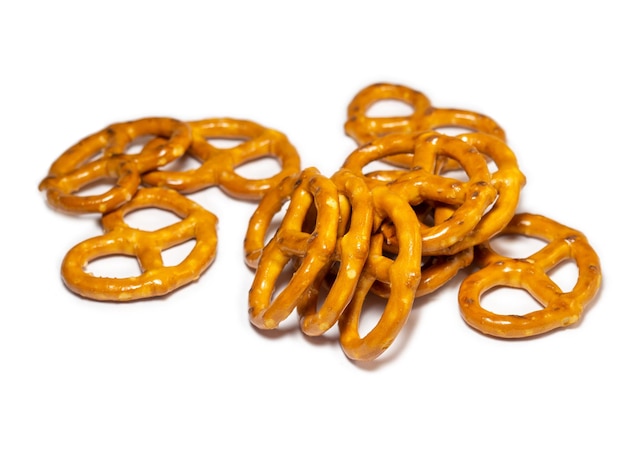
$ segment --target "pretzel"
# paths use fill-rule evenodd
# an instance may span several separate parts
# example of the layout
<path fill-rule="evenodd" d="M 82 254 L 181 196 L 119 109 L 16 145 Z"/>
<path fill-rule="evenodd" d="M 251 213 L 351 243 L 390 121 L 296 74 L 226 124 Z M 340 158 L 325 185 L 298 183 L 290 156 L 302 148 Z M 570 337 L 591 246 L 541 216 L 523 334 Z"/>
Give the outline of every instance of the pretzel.
<path fill-rule="evenodd" d="M 513 259 L 497 254 L 487 241 L 476 248 L 476 262 L 481 268 L 466 278 L 462 283 L 458 295 L 462 316 L 469 325 L 488 335 L 507 338 L 519 338 L 537 335 L 578 322 L 587 304 L 592 300 L 599 288 L 601 280 L 601 270 L 598 256 L 582 233 L 543 216 L 530 214 L 517 214 L 500 234 L 513 234 L 538 238 L 548 242 L 546 246 L 527 258 Z M 497 286 L 506 286 L 526 290 L 545 308 L 522 315 L 497 314 L 482 307 L 479 300 L 483 293 Z M 549 276 L 549 271 L 560 263 L 569 259 L 575 261 L 579 272 L 577 282 L 571 291 L 564 293 Z"/>
<path fill-rule="evenodd" d="M 74 213 L 106 213 L 119 207 L 130 200 L 139 188 L 141 180 L 136 164 L 132 161 L 122 157 L 113 157 L 109 158 L 96 160 L 65 175 L 47 178 L 40 185 L 40 190 L 45 190 L 48 203 L 58 210 Z M 75 194 L 85 187 L 98 181 L 105 180 L 114 178 L 117 182 L 109 189 L 102 193 L 95 195 L 81 195 Z"/>
<path fill-rule="evenodd" d="M 348 107 L 347 121 L 344 125 L 345 132 L 356 141 L 358 145 L 363 145 L 375 139 L 391 133 L 412 133 L 422 131 L 453 127 L 485 133 L 506 140 L 505 131 L 491 118 L 482 114 L 464 110 L 447 108 L 437 108 L 432 106 L 429 99 L 422 93 L 405 86 L 386 83 L 377 83 L 364 88 L 353 98 Z M 366 112 L 377 102 L 383 100 L 397 100 L 405 103 L 412 108 L 412 113 L 407 116 L 377 117 L 369 117 Z"/>
<path fill-rule="evenodd" d="M 48 202 L 54 207 L 64 211 L 80 213 L 91 212 L 105 213 L 113 210 L 129 200 L 138 188 L 141 173 L 165 164 L 183 155 L 191 141 L 191 129 L 186 123 L 170 118 L 158 118 L 154 117 L 114 124 L 81 140 L 67 150 L 51 165 L 48 175 L 39 185 L 40 191 L 45 191 Z M 158 145 L 153 145 L 136 154 L 124 154 L 125 150 L 136 140 L 147 135 L 156 135 L 169 138 Z M 75 194 L 88 185 L 109 178 L 117 178 L 115 185 L 100 195 L 83 196 Z"/>
<path fill-rule="evenodd" d="M 284 134 L 249 121 L 226 118 L 217 118 L 189 122 L 193 132 L 193 140 L 187 152 L 190 156 L 200 161 L 201 165 L 197 168 L 185 171 L 169 171 L 161 169 L 143 175 L 143 180 L 146 184 L 154 186 L 165 186 L 177 190 L 182 193 L 190 193 L 216 185 L 231 196 L 243 199 L 257 200 L 270 188 L 276 185 L 285 177 L 300 172 L 300 158 L 296 150 Z M 274 157 L 281 165 L 281 170 L 271 177 L 256 179 L 245 178 L 236 173 L 235 168 L 263 157 Z M 207 139 L 226 139 L 243 140 L 245 141 L 231 148 L 219 148 L 212 145 Z"/>
<path fill-rule="evenodd" d="M 485 160 L 474 147 L 460 139 L 433 131 L 412 134 L 389 134 L 360 147 L 351 153 L 344 162 L 343 167 L 365 177 L 362 170 L 368 163 L 397 155 L 411 155 L 415 164 L 411 170 L 400 173 L 397 179 L 386 184 L 391 189 L 400 194 L 414 206 L 425 201 L 435 201 L 455 206 L 456 210 L 449 218 L 431 227 L 422 227 L 422 250 L 425 255 L 452 254 L 446 252 L 450 247 L 461 240 L 477 225 L 485 210 L 495 199 L 497 190 L 490 184 L 491 176 Z M 441 158 L 451 159 L 459 163 L 469 177 L 469 181 L 461 181 L 435 174 L 433 169 Z M 378 180 L 370 181 L 370 185 L 376 186 L 382 184 Z"/>
<path fill-rule="evenodd" d="M 347 170 L 340 170 L 330 178 L 338 189 L 340 213 L 340 226 L 338 232 L 336 248 L 332 258 L 326 266 L 328 269 L 322 270 L 316 282 L 309 287 L 298 304 L 298 311 L 300 315 L 300 325 L 303 332 L 308 335 L 315 336 L 321 335 L 334 325 L 352 298 L 368 254 L 373 220 L 373 210 L 371 197 L 368 188 L 363 180 Z M 332 274 L 334 278 L 322 306 L 317 308 L 320 286 L 333 262 L 337 264 L 337 270 Z"/>
<path fill-rule="evenodd" d="M 421 247 L 420 224 L 410 205 L 397 194 L 383 187 L 377 187 L 372 190 L 372 200 L 379 219 L 389 217 L 398 229 L 398 252 L 393 261 L 382 253 L 382 235 L 379 231 L 373 237 L 367 260 L 352 300 L 339 319 L 340 343 L 345 354 L 352 360 L 373 360 L 381 354 L 392 344 L 404 325 L 411 311 L 416 291 L 420 281 Z M 360 319 L 364 302 L 371 287 L 378 278 L 388 281 L 391 290 L 386 305 L 378 322 L 369 332 L 362 336 L 359 331 Z"/>
<path fill-rule="evenodd" d="M 337 188 L 329 179 L 321 175 L 317 169 L 311 167 L 302 171 L 294 186 L 286 213 L 274 236 L 262 251 L 249 294 L 249 314 L 251 323 L 261 329 L 274 329 L 293 311 L 304 292 L 332 257 L 336 245 L 339 214 L 339 206 Z M 283 290 L 273 298 L 272 297 L 279 276 L 292 258 L 298 258 L 298 267 Z M 314 226 L 311 231 L 304 230 L 306 218 L 312 208 L 316 211 L 316 217 Z"/>
<path fill-rule="evenodd" d="M 156 188 L 145 188 L 138 191 L 130 202 L 103 216 L 102 223 L 105 234 L 84 241 L 70 249 L 62 263 L 62 278 L 69 289 L 82 296 L 96 300 L 115 301 L 127 301 L 164 295 L 199 278 L 212 262 L 215 256 L 217 243 L 216 228 L 217 219 L 213 214 L 192 201 L 172 190 Z M 142 272 L 140 275 L 124 278 L 96 277 L 85 270 L 91 261 L 111 255 L 128 255 L 136 257 Z M 184 219 L 155 231 L 146 231 L 133 228 L 124 223 L 124 215 L 136 210 L 153 207 L 168 210 Z M 192 239 L 196 241 L 195 246 L 182 262 L 174 266 L 163 266 L 162 251 Z"/>
<path fill-rule="evenodd" d="M 519 169 L 516 157 L 512 150 L 500 139 L 486 134 L 478 133 L 467 133 L 456 137 L 473 146 L 488 159 L 496 163 L 497 169 L 491 176 L 491 183 L 497 191 L 497 197 L 494 204 L 481 218 L 476 226 L 459 241 L 442 251 L 447 254 L 453 254 L 489 240 L 503 229 L 515 214 L 518 204 L 521 190 L 525 184 L 525 176 Z M 440 206 L 435 210 L 434 217 L 436 224 L 446 220 L 454 213 L 454 208 Z M 446 167 L 451 168 L 456 167 L 457 162 L 448 160 L 444 164 L 442 170 L 445 174 Z"/>

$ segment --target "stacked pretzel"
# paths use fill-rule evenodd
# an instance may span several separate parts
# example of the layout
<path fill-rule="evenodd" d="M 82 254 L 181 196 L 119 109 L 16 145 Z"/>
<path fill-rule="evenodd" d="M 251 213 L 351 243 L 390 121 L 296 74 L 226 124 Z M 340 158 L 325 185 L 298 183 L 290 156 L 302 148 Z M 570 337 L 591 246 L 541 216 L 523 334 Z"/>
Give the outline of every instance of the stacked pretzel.
<path fill-rule="evenodd" d="M 249 295 L 250 323 L 261 329 L 274 329 L 296 310 L 303 333 L 318 337 L 338 325 L 340 343 L 346 355 L 353 360 L 374 360 L 391 345 L 408 319 L 415 300 L 440 288 L 469 266 L 472 271 L 461 284 L 458 297 L 462 315 L 469 325 L 488 335 L 511 338 L 532 336 L 577 322 L 601 285 L 600 260 L 582 233 L 539 215 L 516 214 L 520 193 L 526 181 L 501 127 L 490 117 L 466 110 L 435 108 L 424 94 L 400 85 L 376 84 L 361 90 L 349 105 L 345 131 L 358 145 L 333 175 L 325 176 L 312 166 L 301 170 L 298 153 L 282 133 L 245 120 L 219 119 L 185 122 L 169 118 L 149 118 L 114 124 L 81 140 L 56 159 L 40 186 L 51 206 L 70 213 L 101 213 L 104 234 L 79 243 L 66 254 L 61 267 L 64 283 L 78 295 L 98 300 L 125 301 L 163 295 L 199 278 L 214 260 L 217 245 L 216 216 L 185 195 L 216 185 L 235 198 L 259 201 L 244 236 L 245 263 L 255 271 Z M 545 307 L 525 315 L 500 315 L 484 309 L 480 303 L 481 294 L 499 285 L 525 289 Z M 511 259 L 495 253 L 489 242 L 500 234 L 515 234 L 543 239 L 548 245 L 527 259 Z M 113 254 L 135 256 L 143 273 L 129 278 L 96 277 L 86 270 L 89 262 Z M 176 213 L 183 220 L 153 232 L 130 228 L 124 221 L 125 214 L 145 207 L 156 207 Z M 281 163 L 281 171 L 270 178 L 252 180 L 241 177 L 234 169 L 247 162 L 270 155 Z M 572 290 L 564 293 L 548 276 L 550 270 L 565 260 L 575 260 L 580 276 Z M 413 108 L 410 116 L 370 117 L 367 110 L 381 100 L 400 100 Z M 361 315 L 370 296 L 385 299 L 386 304 L 375 327 L 361 335 Z M 196 242 L 188 256 L 177 266 L 164 266 L 161 251 L 189 240 Z M 173 171 L 168 164 L 188 156 L 200 162 L 194 170 Z M 115 181 L 110 189 L 99 195 L 83 195 L 80 191 L 101 181 Z M 241 144 L 224 150 L 210 144 L 211 138 L 243 140 Z M 451 127 L 462 133 L 453 136 L 441 131 Z M 140 151 L 131 153 L 129 148 L 140 143 Z M 286 272 L 289 281 L 280 286 Z"/>
<path fill-rule="evenodd" d="M 40 185 L 50 205 L 59 210 L 72 213 L 101 213 L 104 234 L 81 242 L 69 251 L 62 262 L 62 278 L 69 289 L 82 296 L 97 300 L 126 301 L 164 295 L 199 278 L 215 259 L 217 240 L 217 216 L 184 195 L 216 185 L 234 198 L 256 200 L 286 176 L 300 170 L 300 157 L 284 134 L 249 121 L 224 118 L 185 122 L 170 118 L 146 118 L 123 123 L 117 123 L 86 137 L 63 153 L 52 165 L 47 176 Z M 123 278 L 97 277 L 87 271 L 88 264 L 96 259 L 112 255 L 135 256 L 141 269 L 141 275 Z M 155 231 L 145 231 L 130 227 L 124 220 L 125 214 L 144 208 L 161 208 L 181 217 L 181 221 Z M 270 178 L 248 179 L 236 173 L 236 167 L 263 157 L 275 158 L 281 165 L 281 170 Z M 162 251 L 190 240 L 194 241 L 193 248 L 183 261 L 173 266 L 164 266 Z M 190 157 L 198 161 L 199 166 L 189 170 L 171 170 L 167 165 L 184 157 Z M 115 181 L 107 191 L 94 195 L 81 194 L 81 190 L 108 180 Z M 231 148 L 219 148 L 210 143 L 212 139 L 229 139 L 243 142 Z M 131 153 L 130 149 L 138 145 L 141 150 Z"/>
<path fill-rule="evenodd" d="M 359 145 L 333 176 L 325 177 L 312 167 L 287 178 L 266 193 L 250 221 L 244 244 L 247 264 L 257 270 L 248 298 L 251 323 L 262 329 L 275 328 L 297 309 L 302 331 L 308 335 L 322 335 L 337 323 L 342 350 L 353 360 L 374 360 L 392 344 L 409 316 L 415 299 L 438 289 L 471 263 L 476 270 L 463 281 L 458 295 L 461 312 L 468 324 L 487 334 L 502 337 L 528 337 L 576 322 L 600 285 L 600 262 L 583 234 L 539 215 L 516 214 L 520 192 L 526 180 L 500 126 L 487 116 L 463 110 L 434 108 L 423 94 L 402 86 L 378 83 L 361 91 L 350 104 L 345 130 Z M 499 315 L 480 307 L 480 295 L 495 286 L 508 286 L 528 290 L 545 308 L 525 315 Z M 495 253 L 490 247 L 489 241 L 501 232 L 540 238 L 550 243 L 528 259 L 510 259 Z M 567 258 L 576 261 L 580 278 L 571 292 L 562 292 L 546 273 Z M 377 324 L 364 335 L 358 331 L 364 303 L 368 295 L 383 297 L 387 302 Z M 396 99 L 411 105 L 413 114 L 399 117 L 369 117 L 366 112 L 376 101 Z M 285 203 L 289 203 L 274 235 L 265 243 L 271 223 Z M 282 273 L 291 268 L 291 279 L 280 289 L 276 288 Z M 390 167 L 374 171 L 365 171 L 368 164 L 385 161 Z M 452 136 L 436 131 L 441 128 L 459 128 L 467 132 Z M 461 171 L 465 178 L 451 176 Z"/>

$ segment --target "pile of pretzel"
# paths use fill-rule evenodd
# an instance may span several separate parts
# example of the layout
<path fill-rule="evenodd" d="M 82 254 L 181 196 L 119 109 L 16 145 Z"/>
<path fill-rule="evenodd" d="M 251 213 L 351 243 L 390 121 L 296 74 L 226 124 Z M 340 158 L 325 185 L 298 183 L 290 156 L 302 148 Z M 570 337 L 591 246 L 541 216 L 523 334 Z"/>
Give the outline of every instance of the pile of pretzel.
<path fill-rule="evenodd" d="M 259 200 L 244 237 L 245 263 L 255 271 L 249 295 L 249 321 L 260 329 L 273 329 L 296 311 L 304 334 L 318 336 L 338 326 L 340 345 L 352 360 L 374 360 L 392 344 L 411 313 L 415 299 L 434 292 L 468 267 L 470 273 L 461 283 L 458 298 L 462 316 L 469 325 L 486 334 L 506 338 L 528 337 L 576 323 L 599 289 L 601 278 L 599 258 L 582 233 L 540 215 L 516 213 L 525 178 L 500 126 L 491 118 L 471 111 L 433 107 L 426 95 L 401 85 L 375 84 L 360 91 L 349 105 L 345 131 L 358 145 L 333 175 L 324 176 L 314 167 L 300 169 L 299 155 L 283 134 L 247 121 L 216 119 L 187 123 L 167 118 L 152 118 L 113 125 L 80 141 L 59 157 L 40 186 L 52 206 L 68 212 L 101 212 L 105 234 L 81 243 L 68 252 L 62 264 L 62 279 L 72 291 L 92 299 L 124 301 L 165 294 L 198 278 L 213 260 L 217 241 L 214 215 L 182 195 L 216 185 L 234 197 Z M 497 314 L 480 306 L 483 293 L 500 285 L 527 290 L 544 308 L 524 315 Z M 124 279 L 94 277 L 85 268 L 94 259 L 112 254 L 136 255 L 144 274 Z M 179 215 L 183 222 L 152 233 L 130 228 L 123 222 L 124 214 L 142 207 L 161 207 Z M 512 259 L 499 254 L 490 246 L 493 238 L 504 233 L 543 239 L 547 245 L 527 259 Z M 234 172 L 237 165 L 266 156 L 272 156 L 283 164 L 279 174 L 263 180 L 246 180 Z M 574 260 L 579 276 L 571 291 L 564 292 L 549 276 L 550 270 L 566 260 Z M 359 324 L 369 296 L 385 299 L 386 304 L 376 325 L 363 335 Z M 386 99 L 408 103 L 413 113 L 404 116 L 374 117 L 367 114 L 373 105 Z M 193 238 L 196 247 L 178 266 L 164 267 L 160 251 Z M 76 193 L 96 180 L 116 179 L 113 189 L 99 196 L 83 196 Z M 186 155 L 201 161 L 199 169 L 167 172 L 163 166 Z M 243 139 L 243 143 L 229 150 L 210 146 L 209 138 Z M 136 154 L 126 153 L 129 145 L 141 136 L 151 137 Z"/>

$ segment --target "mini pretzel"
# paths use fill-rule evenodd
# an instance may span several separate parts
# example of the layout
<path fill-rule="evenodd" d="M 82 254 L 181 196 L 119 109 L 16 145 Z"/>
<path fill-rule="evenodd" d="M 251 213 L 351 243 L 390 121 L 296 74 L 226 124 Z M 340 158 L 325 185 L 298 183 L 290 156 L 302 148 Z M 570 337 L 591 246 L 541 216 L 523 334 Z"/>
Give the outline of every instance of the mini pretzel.
<path fill-rule="evenodd" d="M 324 269 L 334 253 L 337 237 L 339 214 L 339 206 L 337 189 L 330 179 L 323 176 L 314 167 L 303 170 L 294 187 L 286 213 L 274 236 L 263 249 L 249 294 L 249 314 L 251 323 L 262 329 L 274 329 L 293 311 L 304 292 L 314 281 L 319 272 Z M 278 278 L 293 257 L 297 258 L 298 266 L 285 288 L 272 299 Z M 312 208 L 317 212 L 314 227 L 310 232 L 304 229 L 307 216 Z"/>
<path fill-rule="evenodd" d="M 217 118 L 190 122 L 194 137 L 187 154 L 202 162 L 198 168 L 185 171 L 172 171 L 160 170 L 148 173 L 143 176 L 143 181 L 149 185 L 169 187 L 183 193 L 189 193 L 217 185 L 228 194 L 234 197 L 245 199 L 259 199 L 270 188 L 276 185 L 285 177 L 300 171 L 300 156 L 285 135 L 275 130 L 266 128 L 250 121 L 225 118 Z M 272 157 L 279 161 L 281 169 L 278 173 L 269 178 L 251 179 L 245 178 L 236 173 L 235 168 L 263 157 Z M 207 139 L 224 139 L 245 140 L 242 143 L 231 148 L 216 148 Z"/>
<path fill-rule="evenodd" d="M 505 141 L 505 132 L 494 120 L 487 116 L 475 112 L 457 109 L 437 108 L 431 106 L 430 100 L 422 93 L 405 86 L 386 83 L 377 83 L 362 89 L 353 99 L 348 107 L 348 116 L 344 127 L 346 134 L 353 138 L 359 145 L 365 144 L 379 137 L 393 133 L 409 133 L 451 127 L 455 127 L 490 134 Z M 413 112 L 409 116 L 375 117 L 367 116 L 367 111 L 376 103 L 383 100 L 396 100 L 406 103 L 412 108 Z"/>
<path fill-rule="evenodd" d="M 45 191 L 48 201 L 53 207 L 70 212 L 98 212 L 105 213 L 118 207 L 129 200 L 137 189 L 140 174 L 146 171 L 163 165 L 184 154 L 191 141 L 191 129 L 186 123 L 170 118 L 144 118 L 138 120 L 115 124 L 83 139 L 63 153 L 52 165 L 47 176 L 40 184 L 39 189 Z M 152 145 L 137 154 L 125 154 L 126 149 L 137 139 L 149 135 L 154 135 L 169 138 L 160 145 Z M 117 177 L 116 184 L 101 195 L 83 196 L 75 194 L 87 185 L 112 177 Z M 128 160 L 132 165 L 119 162 L 123 159 Z M 112 163 L 105 161 L 113 158 L 118 160 Z"/>
<path fill-rule="evenodd" d="M 424 94 L 404 86 L 384 83 L 377 83 L 364 88 L 353 98 L 348 107 L 348 116 L 344 127 L 346 134 L 353 138 L 359 145 L 367 143 L 379 137 L 393 133 L 410 133 L 425 129 L 421 124 L 425 115 L 432 109 L 430 101 Z M 383 100 L 398 100 L 407 104 L 414 110 L 410 116 L 386 117 L 367 117 L 367 112 L 373 104 Z"/>
<path fill-rule="evenodd" d="M 392 344 L 404 325 L 411 311 L 415 297 L 415 293 L 420 281 L 421 247 L 421 239 L 419 231 L 420 224 L 410 205 L 398 195 L 383 187 L 377 187 L 372 190 L 372 197 L 374 208 L 378 213 L 378 218 L 390 218 L 398 229 L 398 253 L 394 260 L 387 257 L 379 250 L 382 245 L 382 233 L 374 235 L 366 263 L 351 302 L 339 319 L 340 343 L 346 355 L 353 360 L 373 360 L 381 354 Z M 359 333 L 359 326 L 363 305 L 370 288 L 377 279 L 388 280 L 390 291 L 386 306 L 377 324 L 363 336 Z"/>
<path fill-rule="evenodd" d="M 491 176 L 485 160 L 476 149 L 461 139 L 431 131 L 414 134 L 391 134 L 375 140 L 353 151 L 344 162 L 343 167 L 363 176 L 363 167 L 374 161 L 397 155 L 411 155 L 415 163 L 419 165 L 403 173 L 394 181 L 387 183 L 390 189 L 400 194 L 414 206 L 424 201 L 435 201 L 455 206 L 456 210 L 448 219 L 430 227 L 422 227 L 423 252 L 427 255 L 450 254 L 445 251 L 459 241 L 476 226 L 484 212 L 496 197 L 496 189 L 490 184 Z M 465 182 L 435 174 L 434 169 L 438 160 L 443 158 L 451 159 L 459 163 L 470 178 Z M 380 185 L 380 181 L 373 184 Z"/>
<path fill-rule="evenodd" d="M 332 262 L 338 263 L 334 278 L 322 305 L 317 309 L 319 288 L 325 276 L 319 275 L 317 281 L 309 287 L 298 305 L 301 329 L 305 334 L 313 336 L 321 335 L 334 325 L 352 298 L 368 254 L 373 220 L 373 209 L 370 193 L 363 179 L 346 170 L 340 170 L 330 178 L 336 184 L 338 191 L 341 218 L 337 244 L 333 258 L 327 265 L 329 269 Z M 328 270 L 323 270 L 322 275 Z"/>
<path fill-rule="evenodd" d="M 601 284 L 601 271 L 599 258 L 582 233 L 540 215 L 517 214 L 501 233 L 521 235 L 543 239 L 549 243 L 533 255 L 523 259 L 513 259 L 497 254 L 487 242 L 477 247 L 476 260 L 481 269 L 467 277 L 460 286 L 459 301 L 463 318 L 471 326 L 486 334 L 506 338 L 517 338 L 537 335 L 578 322 L 586 305 L 593 299 Z M 484 309 L 479 302 L 483 293 L 496 286 L 506 286 L 525 290 L 545 307 L 524 315 L 498 314 Z M 570 292 L 563 292 L 547 273 L 554 267 L 569 258 L 576 262 L 579 274 L 576 284 Z"/>
<path fill-rule="evenodd" d="M 217 218 L 199 205 L 172 190 L 155 188 L 139 189 L 132 200 L 118 209 L 103 216 L 102 223 L 105 234 L 81 242 L 68 252 L 62 263 L 62 278 L 69 289 L 82 296 L 97 300 L 116 301 L 127 301 L 164 295 L 197 279 L 209 266 L 215 257 L 217 240 L 216 229 Z M 142 271 L 141 275 L 125 278 L 96 277 L 85 270 L 91 261 L 110 255 L 128 255 L 136 257 Z M 124 215 L 139 209 L 152 207 L 168 210 L 183 218 L 181 221 L 155 231 L 145 231 L 129 227 L 124 220 Z M 185 242 L 189 240 L 195 240 L 195 245 L 185 259 L 176 266 L 163 266 L 162 251 Z"/>
<path fill-rule="evenodd" d="M 516 156 L 513 152 L 502 140 L 486 134 L 476 133 L 469 133 L 457 136 L 457 137 L 473 146 L 486 157 L 496 162 L 497 170 L 491 175 L 491 183 L 497 191 L 497 197 L 494 204 L 482 217 L 474 229 L 457 242 L 444 250 L 445 253 L 452 254 L 487 241 L 504 228 L 515 214 L 518 204 L 521 190 L 525 184 L 525 177 L 518 167 Z M 454 212 L 454 208 L 440 206 L 435 211 L 435 223 L 447 220 Z M 450 161 L 443 163 L 451 167 Z M 458 163 L 452 160 L 452 165 Z"/>
<path fill-rule="evenodd" d="M 67 174 L 52 178 L 48 178 L 41 183 L 40 188 L 46 191 L 47 202 L 58 210 L 74 213 L 105 213 L 119 207 L 131 199 L 139 187 L 141 180 L 137 167 L 133 161 L 119 157 L 112 157 L 93 161 Z M 103 193 L 96 195 L 76 195 L 78 191 L 90 184 L 111 178 L 116 180 L 116 184 Z"/>

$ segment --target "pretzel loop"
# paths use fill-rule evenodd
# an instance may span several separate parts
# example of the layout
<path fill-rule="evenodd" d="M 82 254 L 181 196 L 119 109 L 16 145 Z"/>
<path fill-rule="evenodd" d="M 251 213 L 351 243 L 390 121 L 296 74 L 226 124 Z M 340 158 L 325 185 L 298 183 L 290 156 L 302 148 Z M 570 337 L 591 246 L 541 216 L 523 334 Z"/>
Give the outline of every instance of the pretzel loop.
<path fill-rule="evenodd" d="M 192 142 L 192 129 L 187 123 L 176 119 L 164 117 L 150 117 L 126 122 L 113 124 L 109 128 L 113 134 L 114 144 L 108 151 L 113 155 L 123 155 L 135 162 L 140 173 L 144 173 L 166 164 L 182 156 Z M 165 138 L 160 145 L 145 147 L 136 154 L 125 153 L 131 143 L 143 137 L 152 135 Z"/>
<path fill-rule="evenodd" d="M 404 325 L 412 308 L 416 290 L 419 284 L 421 275 L 420 267 L 421 261 L 421 239 L 419 231 L 419 222 L 411 207 L 398 195 L 382 187 L 372 189 L 372 199 L 379 218 L 389 217 L 398 229 L 398 253 L 393 261 L 381 252 L 382 242 L 382 233 L 374 235 L 366 263 L 352 300 L 338 321 L 340 332 L 340 343 L 346 355 L 353 360 L 373 360 L 381 354 L 392 344 Z M 363 337 L 359 332 L 359 323 L 364 302 L 371 287 L 377 279 L 389 280 L 390 292 L 387 303 L 377 324 Z"/>
<path fill-rule="evenodd" d="M 526 182 L 525 177 L 518 167 L 516 156 L 510 148 L 501 140 L 489 135 L 478 133 L 469 133 L 457 136 L 474 147 L 488 159 L 492 160 L 496 164 L 497 170 L 491 174 L 491 183 L 497 191 L 497 197 L 494 204 L 481 218 L 472 231 L 466 234 L 464 238 L 444 250 L 444 253 L 451 254 L 485 242 L 501 231 L 513 217 L 517 208 L 521 191 Z M 454 213 L 454 209 L 447 207 L 438 207 L 435 212 L 435 223 L 441 220 L 446 220 Z M 457 162 L 448 160 L 444 162 L 443 171 L 447 168 L 454 167 Z"/>
<path fill-rule="evenodd" d="M 184 193 L 190 193 L 213 186 L 218 186 L 229 195 L 237 198 L 255 200 L 260 199 L 265 192 L 276 185 L 285 177 L 299 172 L 300 168 L 299 154 L 283 133 L 270 129 L 250 121 L 225 118 L 217 118 L 190 122 L 193 132 L 193 141 L 188 151 L 189 155 L 201 162 L 200 166 L 191 170 L 183 171 L 160 170 L 148 173 L 143 176 L 144 183 L 155 186 L 166 186 Z M 282 165 L 280 171 L 271 177 L 255 179 L 244 178 L 236 172 L 236 167 L 264 157 L 272 157 Z M 231 148 L 217 148 L 206 139 L 222 139 L 243 140 L 243 142 Z"/>
<path fill-rule="evenodd" d="M 543 248 L 526 259 L 513 259 L 497 254 L 487 241 L 477 248 L 477 264 L 483 267 L 466 278 L 461 285 L 459 292 L 459 302 L 463 318 L 471 326 L 486 334 L 500 337 L 513 338 L 533 336 L 578 322 L 586 305 L 592 300 L 599 288 L 601 280 L 601 270 L 598 257 L 582 233 L 542 216 L 530 214 L 517 214 L 501 233 L 522 235 L 539 238 L 549 243 Z M 525 290 L 545 307 L 523 315 L 500 315 L 485 309 L 479 304 L 482 293 L 497 286 L 506 286 Z M 564 292 L 549 278 L 548 271 L 566 259 L 575 260 L 579 273 L 577 281 L 571 292 Z"/>
<path fill-rule="evenodd" d="M 455 206 L 454 212 L 446 219 L 433 226 L 422 226 L 423 253 L 427 255 L 454 254 L 447 252 L 450 246 L 458 242 L 478 224 L 484 212 L 496 197 L 496 191 L 490 182 L 491 178 L 486 161 L 473 146 L 460 139 L 433 131 L 427 131 L 416 134 L 389 134 L 353 151 L 345 161 L 343 167 L 365 177 L 362 170 L 368 163 L 397 155 L 411 155 L 413 162 L 411 170 L 402 172 L 398 178 L 390 182 L 384 183 L 378 180 L 370 181 L 370 186 L 378 186 L 385 184 L 391 189 L 399 194 L 414 206 L 426 201 L 433 201 Z M 434 169 L 439 161 L 451 159 L 459 164 L 468 175 L 468 182 L 435 174 Z"/>
<path fill-rule="evenodd" d="M 39 185 L 40 191 L 45 191 L 48 202 L 54 207 L 61 210 L 80 213 L 93 212 L 105 213 L 113 210 L 130 200 L 140 184 L 140 173 L 167 163 L 183 154 L 191 141 L 191 129 L 186 123 L 170 118 L 144 118 L 134 121 L 114 124 L 83 139 L 67 150 L 51 165 L 48 175 Z M 137 154 L 128 154 L 124 153 L 128 146 L 137 139 L 147 135 L 155 135 L 169 138 L 159 141 L 159 145 L 148 145 Z M 116 184 L 103 193 L 96 195 L 80 195 L 76 193 L 90 184 L 108 178 L 116 178 Z"/>
<path fill-rule="evenodd" d="M 348 107 L 348 117 L 344 127 L 346 134 L 353 138 L 359 145 L 367 143 L 381 136 L 399 132 L 404 133 L 411 133 L 423 129 L 421 123 L 425 114 L 431 107 L 430 100 L 422 93 L 404 86 L 384 83 L 377 83 L 369 86 L 361 90 L 353 99 Z M 407 116 L 381 117 L 367 117 L 367 111 L 377 102 L 382 100 L 397 100 L 408 104 L 413 110 L 412 114 Z"/>
<path fill-rule="evenodd" d="M 39 188 L 45 189 L 48 203 L 59 210 L 75 213 L 91 213 L 95 212 L 104 213 L 108 212 L 131 200 L 140 185 L 140 176 L 134 163 L 123 158 L 114 157 L 104 160 L 96 160 L 62 176 L 46 179 Z M 110 178 L 116 179 L 115 185 L 103 193 L 96 195 L 77 195 L 76 193 L 89 185 Z"/>
<path fill-rule="evenodd" d="M 361 146 L 377 138 L 393 133 L 413 133 L 428 130 L 435 130 L 443 128 L 459 128 L 489 134 L 502 140 L 506 139 L 504 130 L 492 119 L 485 115 L 466 110 L 447 108 L 436 108 L 432 106 L 429 99 L 422 93 L 405 86 L 386 83 L 378 83 L 366 87 L 357 93 L 348 106 L 348 114 L 344 129 L 347 135 L 351 137 Z M 412 108 L 412 113 L 406 116 L 376 117 L 367 116 L 367 111 L 376 103 L 383 100 L 397 100 L 403 102 Z"/>
<path fill-rule="evenodd" d="M 62 263 L 62 277 L 68 288 L 79 295 L 96 300 L 117 301 L 127 301 L 163 295 L 198 279 L 214 260 L 217 242 L 216 228 L 217 218 L 211 213 L 192 201 L 171 190 L 155 188 L 139 189 L 131 201 L 101 218 L 105 234 L 84 241 L 70 249 Z M 136 257 L 142 272 L 140 275 L 124 278 L 98 277 L 87 272 L 86 267 L 92 261 L 109 255 L 128 255 Z M 151 207 L 169 210 L 184 219 L 179 222 L 152 232 L 129 227 L 123 219 L 128 212 Z M 185 259 L 175 266 L 163 266 L 162 251 L 193 239 L 196 243 Z"/>
<path fill-rule="evenodd" d="M 319 272 L 324 269 L 334 253 L 337 237 L 339 203 L 336 185 L 314 168 L 306 168 L 300 175 L 291 194 L 289 207 L 274 236 L 264 248 L 261 255 L 249 294 L 249 314 L 251 323 L 262 329 L 274 329 L 293 311 L 304 292 L 314 281 Z M 292 258 L 297 258 L 298 266 L 288 283 L 281 292 L 272 298 L 279 276 Z M 307 214 L 314 208 L 316 218 L 312 231 L 307 231 L 305 225 Z"/>

